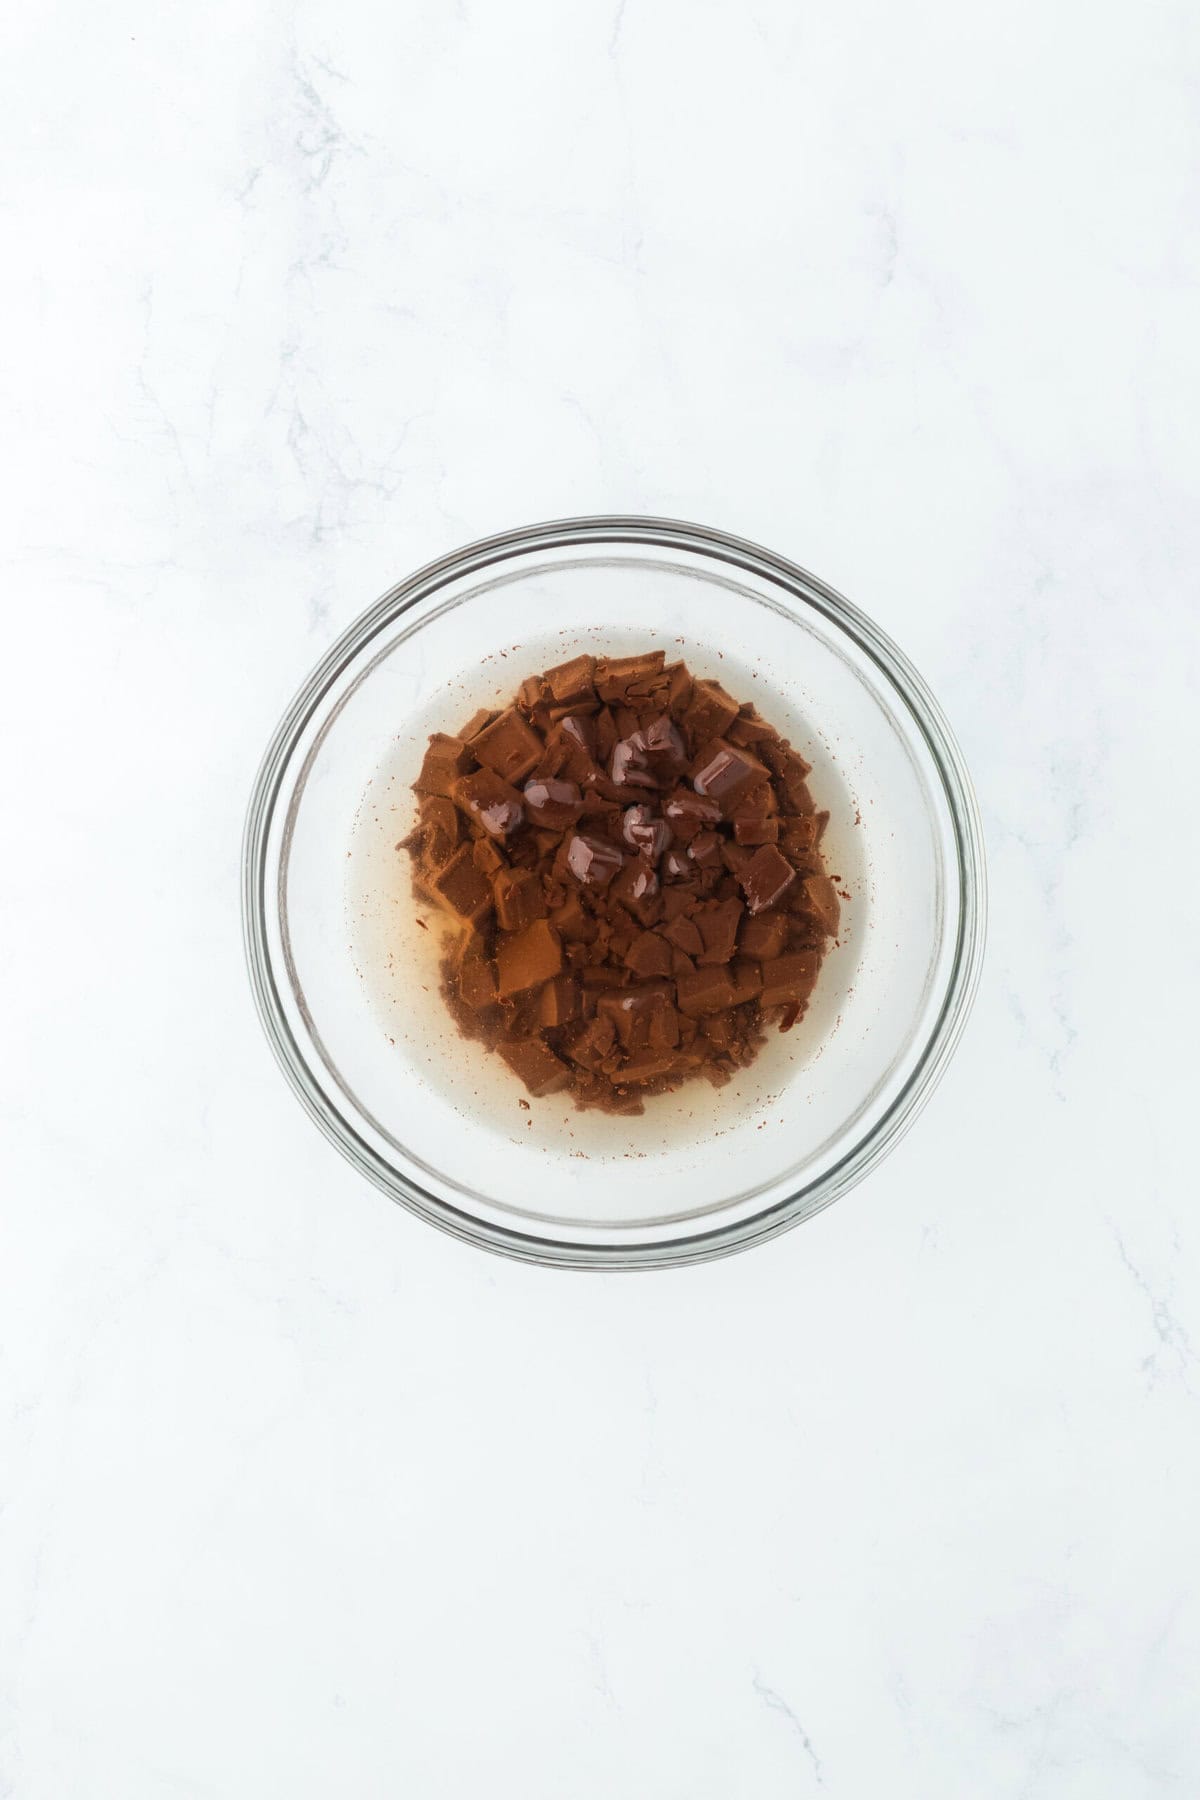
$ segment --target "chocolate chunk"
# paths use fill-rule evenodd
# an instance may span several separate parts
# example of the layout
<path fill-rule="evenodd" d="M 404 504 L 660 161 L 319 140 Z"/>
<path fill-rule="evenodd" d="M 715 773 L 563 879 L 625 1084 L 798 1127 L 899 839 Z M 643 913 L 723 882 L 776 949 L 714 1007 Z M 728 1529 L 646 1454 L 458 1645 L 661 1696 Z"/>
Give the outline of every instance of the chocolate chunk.
<path fill-rule="evenodd" d="M 490 885 L 480 870 L 475 866 L 470 847 L 463 843 L 429 882 L 430 891 L 442 906 L 463 924 L 473 924 L 483 919 L 492 909 L 492 897 Z"/>
<path fill-rule="evenodd" d="M 721 817 L 720 807 L 713 801 L 704 798 L 691 790 L 680 787 L 673 790 L 663 805 L 663 815 L 677 841 L 685 844 L 706 827 L 717 823 Z"/>
<path fill-rule="evenodd" d="M 530 1037 L 502 1043 L 497 1046 L 500 1054 L 522 1081 L 531 1095 L 541 1097 L 561 1091 L 571 1084 L 571 1070 L 540 1037 Z"/>
<path fill-rule="evenodd" d="M 742 709 L 738 718 L 731 722 L 724 733 L 732 743 L 741 746 L 757 745 L 766 740 L 778 741 L 778 733 L 765 721 L 761 720 L 752 707 Z"/>
<path fill-rule="evenodd" d="M 703 942 L 703 948 L 696 958 L 700 965 L 726 963 L 732 958 L 737 940 L 738 928 L 743 915 L 743 906 L 739 900 L 709 902 L 697 909 L 693 919 Z"/>
<path fill-rule="evenodd" d="M 554 702 L 560 705 L 590 701 L 594 695 L 595 658 L 590 655 L 581 655 L 546 672 L 545 680 Z"/>
<path fill-rule="evenodd" d="M 459 839 L 459 815 L 452 801 L 446 797 L 430 796 L 421 802 L 422 836 L 422 856 L 429 869 L 434 870 L 446 862 L 457 846 Z"/>
<path fill-rule="evenodd" d="M 577 1019 L 580 1015 L 581 1007 L 579 985 L 574 977 L 564 974 L 547 981 L 539 991 L 538 1002 L 538 1013 L 540 1026 L 550 1029 L 557 1029 Z"/>
<path fill-rule="evenodd" d="M 510 783 L 520 782 L 533 771 L 543 752 L 543 741 L 515 709 L 510 708 L 499 716 L 473 739 L 470 748 L 476 759 Z"/>
<path fill-rule="evenodd" d="M 648 691 L 652 678 L 663 670 L 666 655 L 661 649 L 638 656 L 599 659 L 595 668 L 595 689 L 602 701 L 627 703 L 641 691 Z"/>
<path fill-rule="evenodd" d="M 679 916 L 661 928 L 663 937 L 670 943 L 691 957 L 699 959 L 704 951 L 704 940 L 696 923 L 691 918 Z"/>
<path fill-rule="evenodd" d="M 772 959 L 782 954 L 788 941 L 788 920 L 786 915 L 776 912 L 769 912 L 758 916 L 748 916 L 743 919 L 739 935 L 738 951 L 744 956 L 762 961 Z"/>
<path fill-rule="evenodd" d="M 459 738 L 466 742 L 473 740 L 496 716 L 494 710 L 484 708 L 477 711 L 458 734 Z"/>
<path fill-rule="evenodd" d="M 508 838 L 523 822 L 524 810 L 520 794 L 490 769 L 481 769 L 456 781 L 453 788 L 453 798 L 457 806 L 464 811 L 491 836 L 502 841 Z"/>
<path fill-rule="evenodd" d="M 627 860 L 614 881 L 610 891 L 613 899 L 627 906 L 653 900 L 659 895 L 659 881 L 653 865 L 645 858 L 639 856 Z"/>
<path fill-rule="evenodd" d="M 552 926 L 545 920 L 539 920 L 517 933 L 498 935 L 496 948 L 497 990 L 501 999 L 521 993 L 557 975 L 562 968 L 562 954 L 560 942 Z"/>
<path fill-rule="evenodd" d="M 748 750 L 717 737 L 707 744 L 698 755 L 692 769 L 692 783 L 696 793 L 718 805 L 724 818 L 731 816 L 747 789 L 770 778 L 764 765 Z"/>
<path fill-rule="evenodd" d="M 702 869 L 715 868 L 722 863 L 722 839 L 719 833 L 711 830 L 706 830 L 697 834 L 690 842 L 687 854 L 692 863 L 697 867 Z"/>
<path fill-rule="evenodd" d="M 687 754 L 682 736 L 669 716 L 662 713 L 645 725 L 640 732 L 645 760 L 660 784 L 667 785 L 683 771 L 687 762 Z"/>
<path fill-rule="evenodd" d="M 722 965 L 697 969 L 694 974 L 678 976 L 676 983 L 678 1010 L 694 1018 L 733 1005 L 734 989 L 728 972 Z"/>
<path fill-rule="evenodd" d="M 673 1008 L 673 985 L 667 980 L 639 982 L 632 986 L 602 994 L 598 1001 L 597 1018 L 612 1020 L 620 1045 L 627 1050 L 635 1050 L 649 1043 L 651 1017 L 657 1009 Z"/>
<path fill-rule="evenodd" d="M 764 845 L 755 852 L 738 876 L 750 913 L 759 913 L 778 903 L 795 880 L 795 871 L 774 845 Z"/>
<path fill-rule="evenodd" d="M 472 750 L 459 738 L 438 733 L 431 736 L 420 774 L 412 786 L 420 794 L 450 796 L 453 785 L 459 778 L 473 767 L 476 760 Z"/>
<path fill-rule="evenodd" d="M 830 878 L 823 873 L 807 876 L 802 884 L 806 909 L 816 920 L 821 931 L 827 936 L 836 936 L 840 920 L 840 907 L 838 895 Z"/>
<path fill-rule="evenodd" d="M 566 854 L 567 866 L 571 873 L 584 887 L 604 888 L 620 870 L 624 860 L 620 851 L 611 841 L 591 833 L 576 833 L 569 842 Z"/>
<path fill-rule="evenodd" d="M 492 882 L 494 903 L 498 925 L 506 932 L 519 932 L 536 920 L 546 916 L 547 910 L 540 878 L 532 870 L 512 870 L 504 869 L 494 876 Z"/>
<path fill-rule="evenodd" d="M 786 1004 L 806 1004 L 816 982 L 821 958 L 819 951 L 811 950 L 782 956 L 762 966 L 763 985 L 759 1003 L 764 1007 Z"/>
<path fill-rule="evenodd" d="M 753 816 L 745 817 L 738 815 L 733 821 L 735 840 L 739 845 L 752 846 L 778 842 L 780 834 L 779 818 L 757 817 Z"/>
<path fill-rule="evenodd" d="M 631 735 L 618 739 L 613 749 L 609 771 L 611 780 L 618 789 L 637 788 L 655 789 L 658 784 L 646 758 L 643 733 L 635 730 Z"/>
<path fill-rule="evenodd" d="M 730 974 L 734 990 L 734 1005 L 741 1005 L 758 998 L 762 990 L 763 982 L 762 970 L 758 962 L 745 958 L 739 957 L 730 965 Z"/>
<path fill-rule="evenodd" d="M 597 727 L 595 719 L 589 715 L 572 713 L 563 717 L 559 724 L 559 730 L 572 741 L 576 748 L 586 753 L 589 761 L 594 759 L 597 746 Z"/>
<path fill-rule="evenodd" d="M 624 965 L 636 976 L 642 979 L 668 976 L 672 973 L 671 946 L 655 931 L 640 931 L 635 935 L 623 958 Z"/>
<path fill-rule="evenodd" d="M 523 790 L 525 804 L 531 823 L 560 831 L 575 823 L 581 814 L 583 805 L 581 791 L 576 783 L 551 777 L 543 779 L 534 778 L 526 782 Z"/>
<path fill-rule="evenodd" d="M 480 1011 L 494 1004 L 496 998 L 495 977 L 492 965 L 484 953 L 478 937 L 471 937 L 466 940 L 457 971 L 458 993 L 464 1003 L 474 1011 Z"/>
<path fill-rule="evenodd" d="M 694 682 L 691 699 L 683 718 L 683 723 L 693 743 L 699 745 L 722 734 L 738 715 L 739 706 L 716 681 L 699 679 Z"/>
<path fill-rule="evenodd" d="M 666 849 L 671 837 L 670 829 L 664 820 L 655 816 L 648 804 L 635 804 L 625 810 L 622 822 L 622 836 L 625 843 L 652 861 L 657 861 Z"/>

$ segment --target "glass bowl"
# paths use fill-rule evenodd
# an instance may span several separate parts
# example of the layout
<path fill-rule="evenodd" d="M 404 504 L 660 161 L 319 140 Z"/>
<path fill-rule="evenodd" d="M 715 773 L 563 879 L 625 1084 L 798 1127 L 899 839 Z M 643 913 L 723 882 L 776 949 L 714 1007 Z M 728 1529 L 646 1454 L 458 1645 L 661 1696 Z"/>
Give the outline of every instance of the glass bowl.
<path fill-rule="evenodd" d="M 936 702 L 906 658 L 871 621 L 822 582 L 776 554 L 704 527 L 648 518 L 600 517 L 536 525 L 470 545 L 402 580 L 345 632 L 301 688 L 271 740 L 253 791 L 244 839 L 243 904 L 249 970 L 261 1018 L 284 1072 L 315 1122 L 365 1176 L 421 1217 L 488 1249 L 552 1265 L 633 1268 L 703 1260 L 767 1239 L 830 1204 L 879 1162 L 914 1119 L 955 1049 L 978 981 L 984 942 L 985 878 L 980 820 L 962 758 Z M 825 861 L 846 896 L 840 939 L 827 956 L 808 1014 L 723 1089 L 693 1080 L 631 1119 L 577 1111 L 561 1096 L 531 1101 L 500 1059 L 457 1035 L 437 991 L 436 932 L 411 892 L 408 856 L 396 847 L 416 818 L 411 784 L 431 730 L 452 730 L 482 704 L 501 704 L 524 676 L 587 650 L 624 655 L 651 645 L 757 704 L 814 765 L 809 784 L 819 806 L 830 809 Z"/>

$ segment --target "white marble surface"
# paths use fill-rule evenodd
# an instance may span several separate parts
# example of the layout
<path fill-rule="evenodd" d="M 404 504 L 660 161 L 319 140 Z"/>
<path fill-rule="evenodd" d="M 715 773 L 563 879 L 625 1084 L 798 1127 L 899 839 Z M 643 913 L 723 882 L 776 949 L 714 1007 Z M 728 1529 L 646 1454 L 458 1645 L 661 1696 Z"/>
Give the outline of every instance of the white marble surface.
<path fill-rule="evenodd" d="M 992 4 L 669 0 L 83 6 L 10 10 L 3 80 L 5 514 L 3 1254 L 0 1258 L 0 1790 L 6 1800 L 611 1800 L 1157 1800 L 1198 1794 L 1200 1246 L 1192 1152 L 1196 1066 L 1197 135 L 1200 33 L 1190 0 Z M 658 511 L 722 525 L 791 554 L 872 610 L 932 679 L 973 764 L 989 833 L 994 927 L 982 996 L 953 1071 L 900 1151 L 849 1199 L 765 1251 L 661 1278 L 574 1278 L 505 1264 L 441 1238 L 364 1186 L 303 1118 L 261 1040 L 242 970 L 236 890 L 243 806 L 262 745 L 295 684 L 341 627 L 399 574 L 460 542 L 530 519 L 606 510 Z"/>

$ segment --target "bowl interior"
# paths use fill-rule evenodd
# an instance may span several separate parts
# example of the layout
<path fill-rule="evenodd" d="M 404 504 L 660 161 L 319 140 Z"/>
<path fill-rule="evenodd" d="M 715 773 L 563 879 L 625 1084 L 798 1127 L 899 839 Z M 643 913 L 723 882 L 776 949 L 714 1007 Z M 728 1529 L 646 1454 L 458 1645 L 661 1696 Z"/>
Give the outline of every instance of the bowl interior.
<path fill-rule="evenodd" d="M 266 933 L 287 1029 L 336 1126 L 373 1163 L 375 1178 L 461 1229 L 599 1250 L 671 1245 L 821 1200 L 832 1173 L 867 1142 L 916 1077 L 947 998 L 964 903 L 957 842 L 942 772 L 915 713 L 891 674 L 832 611 L 785 592 L 770 575 L 675 546 L 582 544 L 539 548 L 460 571 L 382 617 L 324 683 L 284 760 L 267 861 L 275 880 Z M 809 1014 L 722 1090 L 699 1081 L 648 1102 L 639 1119 L 579 1113 L 559 1097 L 530 1101 L 503 1063 L 454 1031 L 437 992 L 438 917 L 412 897 L 407 856 L 396 847 L 416 818 L 411 786 L 429 731 L 452 730 L 479 705 L 505 702 L 523 676 L 584 650 L 619 654 L 657 644 L 760 708 L 813 763 L 812 793 L 831 814 L 825 858 L 844 895 L 842 938 L 826 959 Z"/>

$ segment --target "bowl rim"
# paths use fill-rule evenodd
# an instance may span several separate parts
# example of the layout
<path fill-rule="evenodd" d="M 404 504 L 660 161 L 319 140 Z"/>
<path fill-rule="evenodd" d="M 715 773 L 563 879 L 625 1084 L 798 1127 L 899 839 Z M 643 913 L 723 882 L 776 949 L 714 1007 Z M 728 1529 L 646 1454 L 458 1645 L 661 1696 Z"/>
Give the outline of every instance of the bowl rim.
<path fill-rule="evenodd" d="M 864 1178 L 897 1144 L 925 1106 L 957 1047 L 978 988 L 984 955 L 987 901 L 984 838 L 977 800 L 961 751 L 937 700 L 912 663 L 886 633 L 840 592 L 792 561 L 753 542 L 709 526 L 651 516 L 611 514 L 570 518 L 520 527 L 474 541 L 419 568 L 391 587 L 343 631 L 303 682 L 272 735 L 253 784 L 243 835 L 241 894 L 244 945 L 251 987 L 261 1023 L 287 1081 L 322 1132 L 372 1184 L 422 1219 L 478 1247 L 539 1266 L 627 1270 L 686 1265 L 728 1255 L 768 1240 L 826 1208 Z M 847 635 L 886 678 L 926 745 L 940 779 L 954 839 L 962 900 L 949 977 L 941 1005 L 908 1078 L 883 1115 L 816 1180 L 752 1216 L 658 1243 L 614 1244 L 566 1242 L 484 1220 L 437 1197 L 391 1165 L 342 1115 L 304 1056 L 289 1024 L 273 969 L 268 936 L 268 846 L 285 775 L 298 742 L 344 669 L 382 628 L 453 580 L 530 552 L 616 543 L 696 553 L 773 582 L 804 607 L 815 609 Z"/>

